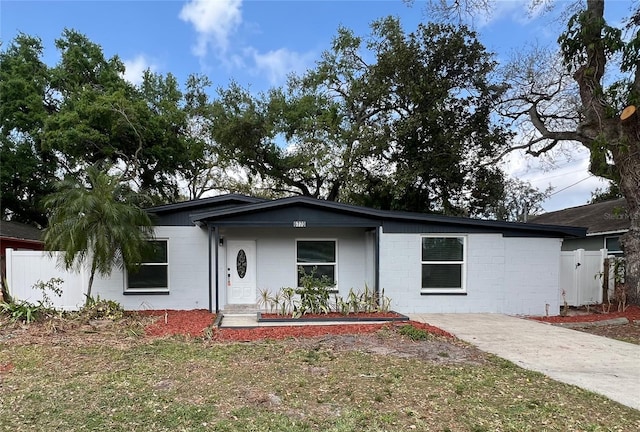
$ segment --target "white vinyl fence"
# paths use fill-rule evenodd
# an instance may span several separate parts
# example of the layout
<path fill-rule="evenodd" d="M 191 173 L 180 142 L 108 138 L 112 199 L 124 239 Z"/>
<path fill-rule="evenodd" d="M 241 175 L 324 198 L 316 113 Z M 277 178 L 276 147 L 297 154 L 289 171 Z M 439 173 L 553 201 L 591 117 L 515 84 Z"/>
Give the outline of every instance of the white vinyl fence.
<path fill-rule="evenodd" d="M 582 248 L 574 251 L 561 252 L 560 281 L 560 287 L 561 293 L 564 292 L 564 299 L 569 306 L 581 306 L 589 304 L 599 304 L 607 300 L 603 298 L 602 279 L 604 272 L 604 260 L 607 259 L 607 249 L 602 249 L 599 251 L 586 251 Z M 613 282 L 611 273 L 609 287 L 613 287 Z"/>
<path fill-rule="evenodd" d="M 53 278 L 59 278 L 63 280 L 63 284 L 59 286 L 62 290 L 62 295 L 58 296 L 48 290 L 47 294 L 54 308 L 61 310 L 78 310 L 84 302 L 85 298 L 84 294 L 88 281 L 88 272 L 83 268 L 78 272 L 69 272 L 58 266 L 58 259 L 59 253 L 55 252 L 52 257 L 48 252 L 38 251 L 15 251 L 11 249 L 6 249 L 6 277 L 9 294 L 16 300 L 23 300 L 35 304 L 44 299 L 42 290 L 33 288 L 39 282 L 46 282 Z"/>

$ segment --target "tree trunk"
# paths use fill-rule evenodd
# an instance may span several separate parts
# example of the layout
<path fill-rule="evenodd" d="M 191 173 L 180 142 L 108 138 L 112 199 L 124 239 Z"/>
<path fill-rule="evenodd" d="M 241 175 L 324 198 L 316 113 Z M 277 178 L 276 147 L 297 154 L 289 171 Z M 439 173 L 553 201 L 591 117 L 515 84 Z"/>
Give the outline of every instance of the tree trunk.
<path fill-rule="evenodd" d="M 620 175 L 619 188 L 625 198 L 627 206 L 627 212 L 630 222 L 629 231 L 620 239 L 625 256 L 625 282 L 627 299 L 629 303 L 640 305 L 640 126 L 637 121 L 629 121 L 637 117 L 634 109 L 631 116 L 626 108 L 621 115 L 619 129 L 619 137 L 612 150 L 614 161 Z"/>
<path fill-rule="evenodd" d="M 579 128 L 585 137 L 582 142 L 591 152 L 591 163 L 590 170 L 593 174 L 603 176 L 617 180 L 621 191 L 626 200 L 630 226 L 628 233 L 621 237 L 621 241 L 625 256 L 625 283 L 629 302 L 640 305 L 640 127 L 636 121 L 632 121 L 635 116 L 635 109 L 628 107 L 618 119 L 606 114 L 609 107 L 602 96 L 604 92 L 602 84 L 607 60 L 603 36 L 604 26 L 604 0 L 588 0 L 582 30 L 582 41 L 585 54 L 582 65 L 577 69 L 573 76 L 579 88 L 579 93 L 583 109 L 583 117 Z M 606 158 L 607 154 L 613 157 L 614 166 L 610 166 Z M 636 81 L 640 80 L 640 70 L 636 70 Z M 629 94 L 630 100 L 639 95 Z"/>
<path fill-rule="evenodd" d="M 92 286 L 97 266 L 97 261 L 96 263 L 95 258 L 92 262 L 90 277 L 88 282 L 88 286 L 86 294 L 85 305 L 85 307 L 90 305 L 91 301 L 91 296 Z"/>
<path fill-rule="evenodd" d="M 640 140 L 627 134 L 628 141 L 619 143 L 620 149 L 614 153 L 614 161 L 620 172 L 620 178 L 619 187 L 625 198 L 627 206 L 627 213 L 630 220 L 630 227 L 628 232 L 620 238 L 625 256 L 625 283 L 629 303 L 640 304 Z"/>

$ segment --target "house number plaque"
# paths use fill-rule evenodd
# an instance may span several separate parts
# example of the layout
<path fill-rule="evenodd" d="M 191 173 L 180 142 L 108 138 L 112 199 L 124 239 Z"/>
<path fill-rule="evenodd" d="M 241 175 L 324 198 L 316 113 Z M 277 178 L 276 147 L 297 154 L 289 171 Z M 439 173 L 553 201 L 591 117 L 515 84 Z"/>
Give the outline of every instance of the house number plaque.
<path fill-rule="evenodd" d="M 296 228 L 305 228 L 306 226 L 306 221 L 302 220 L 297 220 L 293 221 L 293 227 Z"/>

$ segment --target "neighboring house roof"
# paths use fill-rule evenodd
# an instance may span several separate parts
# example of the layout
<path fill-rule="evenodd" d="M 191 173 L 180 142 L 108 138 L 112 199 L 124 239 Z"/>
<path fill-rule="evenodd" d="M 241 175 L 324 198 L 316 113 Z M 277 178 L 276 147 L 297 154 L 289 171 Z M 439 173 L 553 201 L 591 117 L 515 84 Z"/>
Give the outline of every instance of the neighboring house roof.
<path fill-rule="evenodd" d="M 16 222 L 2 220 L 4 221 L 0 221 L 0 237 L 7 239 L 25 240 L 29 241 L 42 242 L 42 233 L 39 229 L 27 224 Z"/>
<path fill-rule="evenodd" d="M 273 200 L 260 200 L 256 202 L 233 206 L 219 207 L 206 211 L 190 213 L 191 222 L 199 224 L 208 223 L 234 225 L 291 226 L 291 219 L 313 220 L 311 226 L 385 226 L 385 231 L 394 232 L 419 232 L 426 224 L 437 232 L 498 232 L 511 236 L 583 237 L 586 229 L 573 227 L 518 223 L 475 219 L 429 214 L 381 210 L 300 196 L 295 196 Z M 177 206 L 173 211 L 180 211 Z"/>
<path fill-rule="evenodd" d="M 549 224 L 558 225 L 579 226 L 587 228 L 587 235 L 591 235 L 601 233 L 607 233 L 626 232 L 630 226 L 630 220 L 627 213 L 625 199 L 622 198 L 593 204 L 589 204 L 565 209 L 531 217 L 530 220 L 537 224 Z"/>

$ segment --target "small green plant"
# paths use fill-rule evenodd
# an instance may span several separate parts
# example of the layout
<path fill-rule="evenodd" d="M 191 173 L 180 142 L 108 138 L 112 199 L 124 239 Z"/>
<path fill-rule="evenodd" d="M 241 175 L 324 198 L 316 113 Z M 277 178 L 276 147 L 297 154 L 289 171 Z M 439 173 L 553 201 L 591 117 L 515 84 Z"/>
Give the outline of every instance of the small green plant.
<path fill-rule="evenodd" d="M 321 358 L 321 355 L 319 351 L 319 347 L 315 347 L 315 348 L 308 350 L 305 354 L 303 361 L 309 364 L 314 365 L 320 362 Z"/>
<path fill-rule="evenodd" d="M 308 274 L 301 269 L 301 277 L 300 279 L 301 287 L 294 291 L 300 296 L 300 300 L 298 304 L 294 306 L 293 315 L 299 317 L 308 313 L 329 313 L 331 309 L 329 304 L 330 294 L 330 289 L 333 285 L 327 276 L 323 276 L 319 278 L 315 275 L 315 271 Z"/>
<path fill-rule="evenodd" d="M 425 330 L 417 328 L 409 324 L 401 326 L 398 330 L 398 333 L 409 338 L 414 341 L 422 340 L 426 340 L 428 338 L 428 334 Z"/>
<path fill-rule="evenodd" d="M 0 302 L 0 312 L 9 316 L 12 321 L 20 321 L 29 324 L 44 316 L 52 315 L 55 311 L 49 292 L 51 292 L 59 297 L 62 295 L 61 285 L 63 284 L 63 280 L 59 278 L 52 278 L 45 282 L 39 280 L 32 286 L 32 290 L 38 290 L 42 291 L 42 299 L 35 304 L 24 300 L 15 300 Z"/>
<path fill-rule="evenodd" d="M 360 296 L 352 289 L 350 289 L 346 301 L 349 306 L 351 311 L 354 313 L 358 313 L 360 310 Z"/>
<path fill-rule="evenodd" d="M 63 279 L 59 278 L 52 278 L 45 282 L 38 280 L 32 287 L 32 289 L 40 290 L 42 293 L 42 298 L 41 305 L 46 308 L 53 309 L 53 302 L 50 296 L 49 297 L 49 292 L 58 297 L 62 297 L 62 284 L 64 283 Z"/>
<path fill-rule="evenodd" d="M 271 302 L 270 291 L 267 289 L 259 289 L 258 305 L 262 307 L 265 311 L 268 310 L 271 312 L 273 311 L 272 300 Z"/>
<path fill-rule="evenodd" d="M 14 301 L 7 303 L 0 303 L 0 310 L 4 314 L 8 315 L 13 322 L 22 322 L 29 324 L 36 320 L 41 314 L 44 308 L 41 304 L 33 304 L 26 301 Z"/>
<path fill-rule="evenodd" d="M 391 303 L 391 299 L 385 295 L 385 291 L 383 287 L 380 300 L 379 309 L 377 309 L 381 312 L 388 312 L 390 309 Z"/>
<path fill-rule="evenodd" d="M 346 316 L 347 315 L 349 315 L 350 311 L 349 303 L 345 301 L 344 301 L 343 297 L 336 294 L 334 297 L 335 299 L 335 310 Z"/>
<path fill-rule="evenodd" d="M 277 314 L 280 314 L 281 309 L 280 309 L 282 298 L 282 292 L 278 291 L 271 297 L 271 301 L 272 309 L 273 311 L 274 309 Z"/>
<path fill-rule="evenodd" d="M 282 304 L 281 306 L 283 315 L 286 315 L 292 313 L 294 309 L 294 304 L 295 292 L 294 288 L 286 287 L 281 290 Z"/>
<path fill-rule="evenodd" d="M 369 313 L 378 310 L 378 305 L 377 296 L 375 292 L 368 287 L 368 284 L 365 284 L 364 290 L 361 294 L 360 302 L 364 311 Z"/>
<path fill-rule="evenodd" d="M 8 282 L 5 276 L 0 281 L 0 303 L 10 303 L 11 301 L 11 297 L 9 293 L 9 289 Z"/>

